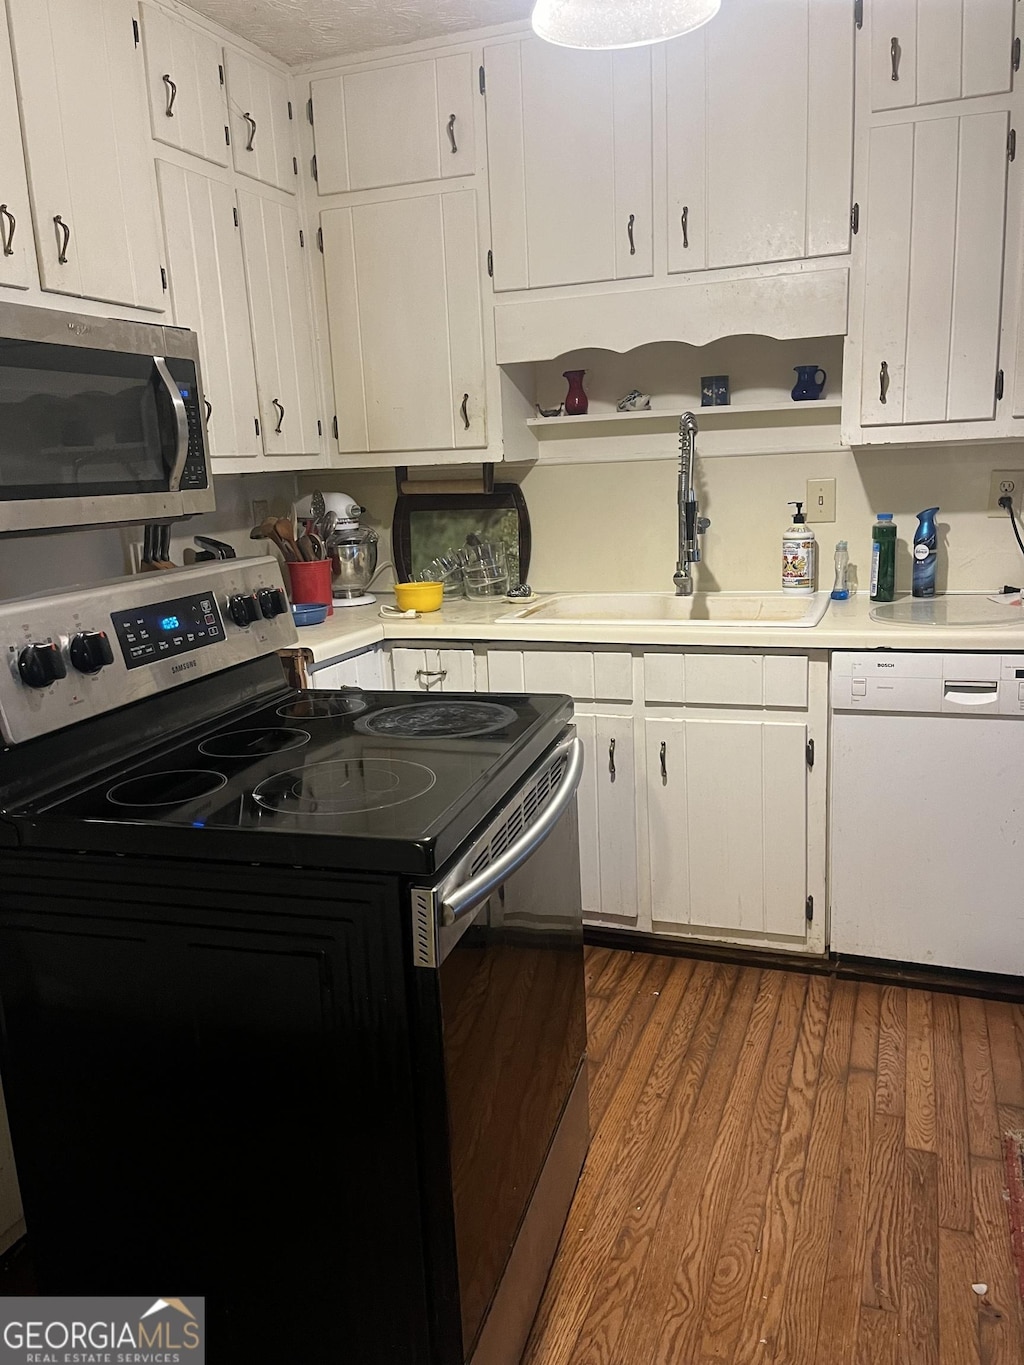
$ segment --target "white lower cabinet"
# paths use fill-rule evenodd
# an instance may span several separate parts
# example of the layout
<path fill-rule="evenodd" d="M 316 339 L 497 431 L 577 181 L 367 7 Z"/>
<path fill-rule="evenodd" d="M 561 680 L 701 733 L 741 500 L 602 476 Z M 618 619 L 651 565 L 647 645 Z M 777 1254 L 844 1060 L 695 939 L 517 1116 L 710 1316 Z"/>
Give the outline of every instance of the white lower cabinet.
<path fill-rule="evenodd" d="M 384 654 L 380 647 L 374 647 L 311 670 L 309 686 L 314 689 L 357 688 L 374 691 L 384 689 L 390 685 L 385 679 Z"/>
<path fill-rule="evenodd" d="M 470 692 L 475 690 L 475 667 L 473 648 L 409 648 L 400 646 L 390 650 L 393 685 L 396 690 L 443 692 Z"/>
<path fill-rule="evenodd" d="M 636 818 L 636 781 L 632 717 L 626 715 L 578 714 L 574 720 L 584 748 L 585 760 L 578 801 L 583 912 L 586 918 L 610 918 L 637 921 L 638 905 Z"/>

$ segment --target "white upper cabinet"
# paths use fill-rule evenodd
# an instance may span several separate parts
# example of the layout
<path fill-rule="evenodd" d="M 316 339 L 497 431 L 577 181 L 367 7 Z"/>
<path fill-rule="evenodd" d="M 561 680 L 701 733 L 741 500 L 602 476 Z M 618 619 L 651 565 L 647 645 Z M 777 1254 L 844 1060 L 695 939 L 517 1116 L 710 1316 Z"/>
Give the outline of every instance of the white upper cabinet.
<path fill-rule="evenodd" d="M 312 318 L 305 271 L 303 236 L 297 211 L 257 195 L 239 191 L 238 202 L 259 395 L 263 444 L 267 456 L 319 455 L 321 448 L 317 403 Z"/>
<path fill-rule="evenodd" d="M 135 10 L 131 0 L 8 0 L 41 283 L 45 290 L 162 311 L 163 307 L 153 171 L 143 99 L 143 57 L 137 47 Z M 6 125 L 3 141 L 11 137 L 11 125 Z"/>
<path fill-rule="evenodd" d="M 495 290 L 502 291 L 650 276 L 653 270 L 652 227 L 652 103 L 651 50 L 646 47 L 614 52 L 575 51 L 530 38 L 485 48 L 487 139 Z"/>
<path fill-rule="evenodd" d="M 1010 91 L 1012 79 L 1015 0 L 868 0 L 871 32 L 871 107 L 875 112 Z"/>
<path fill-rule="evenodd" d="M 245 56 L 232 48 L 225 52 L 230 137 L 234 169 L 244 175 L 292 193 L 296 191 L 297 169 L 292 132 L 293 112 L 285 76 Z"/>
<path fill-rule="evenodd" d="M 19 132 L 20 122 L 8 29 L 2 3 L 0 3 L 0 126 L 5 132 L 0 141 L 0 287 L 27 288 L 34 280 L 34 268 L 30 252 L 32 228 L 24 156 Z"/>
<path fill-rule="evenodd" d="M 668 270 L 678 272 L 825 256 L 849 251 L 853 146 L 854 30 L 850 7 L 835 0 L 731 0 L 705 27 L 666 46 L 666 162 Z"/>
<path fill-rule="evenodd" d="M 485 385 L 476 194 L 471 190 L 453 190 L 332 209 L 321 214 L 328 314 L 340 451 L 349 452 L 477 449 L 487 445 Z"/>
<path fill-rule="evenodd" d="M 867 194 L 860 221 L 865 240 L 860 420 L 865 427 L 909 424 L 991 420 L 995 415 L 1003 273 L 1009 115 L 1003 111 L 880 126 L 871 130 L 868 145 Z"/>
<path fill-rule="evenodd" d="M 214 39 L 150 4 L 142 3 L 140 8 L 153 139 L 223 166 L 228 165 L 229 153 L 227 138 L 228 123 L 222 50 Z"/>
<path fill-rule="evenodd" d="M 317 185 L 321 195 L 434 180 L 475 173 L 473 67 L 469 53 L 395 64 L 313 80 L 310 85 L 314 125 Z"/>
<path fill-rule="evenodd" d="M 214 458 L 255 458 L 264 452 L 259 433 L 259 406 L 240 236 L 234 191 L 219 180 L 157 160 L 157 173 L 164 222 L 171 303 L 175 323 L 198 333 L 210 449 Z"/>

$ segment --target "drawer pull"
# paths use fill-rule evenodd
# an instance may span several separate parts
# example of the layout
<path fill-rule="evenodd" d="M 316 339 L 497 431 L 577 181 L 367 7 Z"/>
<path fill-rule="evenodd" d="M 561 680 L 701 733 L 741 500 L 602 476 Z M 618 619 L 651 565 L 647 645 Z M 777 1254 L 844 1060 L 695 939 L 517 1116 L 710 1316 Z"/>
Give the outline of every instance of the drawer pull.
<path fill-rule="evenodd" d="M 274 429 L 275 434 L 280 434 L 282 430 L 282 426 L 285 414 L 285 407 L 277 398 L 273 398 L 272 404 L 278 413 L 278 418 L 277 423 Z"/>
<path fill-rule="evenodd" d="M 887 393 L 889 388 L 890 378 L 887 363 L 882 360 L 879 375 L 879 402 L 884 406 L 887 402 Z"/>
<path fill-rule="evenodd" d="M 256 120 L 252 117 L 250 113 L 244 112 L 243 117 L 249 127 L 248 137 L 245 146 L 246 151 L 254 151 L 254 144 L 257 128 Z"/>
<path fill-rule="evenodd" d="M 979 706 L 998 701 L 999 689 L 997 682 L 949 681 L 943 685 L 943 700 L 959 705 L 970 706 Z"/>
<path fill-rule="evenodd" d="M 58 250 L 58 264 L 62 265 L 67 263 L 67 250 L 69 245 L 71 233 L 69 225 L 65 223 L 61 215 L 54 215 L 54 223 L 62 237 Z"/>
<path fill-rule="evenodd" d="M 3 255 L 8 257 L 14 254 L 13 244 L 16 227 L 16 219 L 6 203 L 0 205 L 0 219 L 6 219 L 9 225 L 9 231 L 5 231 L 3 223 L 0 220 L 0 241 Z"/>
<path fill-rule="evenodd" d="M 456 121 L 456 116 L 453 112 L 449 117 L 447 125 L 447 134 L 450 142 L 451 150 L 453 154 L 457 153 L 458 149 L 454 130 Z"/>
<path fill-rule="evenodd" d="M 175 102 L 177 91 L 177 86 L 169 74 L 163 74 L 162 80 L 166 88 L 166 102 L 165 115 L 169 118 L 174 117 L 173 107 Z"/>
<path fill-rule="evenodd" d="M 471 425 L 468 413 L 468 408 L 469 394 L 465 392 L 460 407 L 460 413 L 464 426 L 465 430 L 469 430 Z"/>
<path fill-rule="evenodd" d="M 898 37 L 894 36 L 891 40 L 890 46 L 891 66 L 892 73 L 891 78 L 893 82 L 898 82 L 899 78 L 899 71 L 901 56 L 901 49 Z"/>
<path fill-rule="evenodd" d="M 663 740 L 660 745 L 660 767 L 662 780 L 667 782 L 667 743 Z"/>
<path fill-rule="evenodd" d="M 684 206 L 682 210 L 681 217 L 682 245 L 684 249 L 688 249 L 689 245 L 688 240 L 688 206 Z"/>
<path fill-rule="evenodd" d="M 608 757 L 608 767 L 611 780 L 614 781 L 616 776 L 615 755 L 616 741 L 613 737 L 609 742 Z"/>
<path fill-rule="evenodd" d="M 628 220 L 627 229 L 630 251 L 630 255 L 636 255 L 636 250 L 634 240 L 634 231 L 635 215 L 631 213 Z"/>

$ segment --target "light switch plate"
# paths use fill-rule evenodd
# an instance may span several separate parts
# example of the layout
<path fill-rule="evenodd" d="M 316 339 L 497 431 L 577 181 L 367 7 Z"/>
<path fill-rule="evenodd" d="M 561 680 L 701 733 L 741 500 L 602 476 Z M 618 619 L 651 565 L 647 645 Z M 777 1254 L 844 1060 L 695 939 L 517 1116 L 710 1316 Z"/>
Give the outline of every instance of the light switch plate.
<path fill-rule="evenodd" d="M 806 485 L 806 495 L 805 508 L 808 522 L 834 522 L 836 518 L 836 481 L 833 477 L 823 479 L 808 479 Z"/>
<path fill-rule="evenodd" d="M 999 507 L 998 499 L 1005 494 L 1012 497 L 1014 510 L 1019 518 L 1024 512 L 1024 470 L 996 470 L 991 473 L 988 512 L 989 517 L 1007 517 L 1007 511 Z"/>

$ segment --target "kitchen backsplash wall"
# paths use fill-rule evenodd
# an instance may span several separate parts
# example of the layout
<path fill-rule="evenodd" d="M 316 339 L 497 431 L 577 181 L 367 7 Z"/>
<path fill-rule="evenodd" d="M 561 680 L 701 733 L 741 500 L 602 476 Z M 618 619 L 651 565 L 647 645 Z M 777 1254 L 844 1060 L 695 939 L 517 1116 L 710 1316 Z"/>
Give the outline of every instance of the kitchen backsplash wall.
<path fill-rule="evenodd" d="M 829 452 L 816 454 L 701 457 L 698 436 L 698 481 L 702 510 L 712 521 L 698 578 L 699 588 L 729 590 L 779 587 L 782 532 L 790 519 L 789 500 L 805 499 L 807 478 L 836 478 L 836 522 L 813 525 L 820 544 L 819 587 L 831 588 L 835 541 L 846 538 L 860 587 L 869 581 L 871 524 L 877 511 L 893 511 L 899 530 L 897 590 L 910 591 L 912 541 L 917 511 L 939 505 L 940 550 L 938 584 L 941 590 L 989 590 L 1024 581 L 1024 561 L 1005 519 L 986 515 L 991 470 L 1021 468 L 1022 450 L 1016 445 Z M 498 478 L 514 478 L 522 484 L 534 533 L 530 580 L 535 590 L 670 590 L 676 557 L 676 465 L 670 460 L 579 465 L 542 465 L 498 471 Z M 316 480 L 349 493 L 367 506 L 369 523 L 384 534 L 380 559 L 385 560 L 394 501 L 394 480 L 390 472 L 332 473 L 300 477 L 300 487 L 314 487 Z"/>

